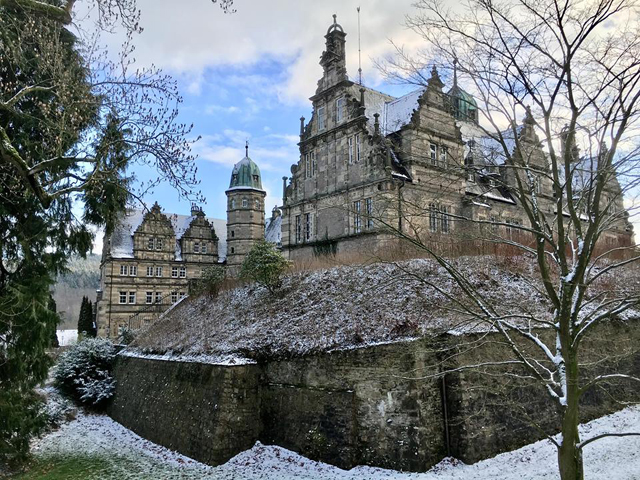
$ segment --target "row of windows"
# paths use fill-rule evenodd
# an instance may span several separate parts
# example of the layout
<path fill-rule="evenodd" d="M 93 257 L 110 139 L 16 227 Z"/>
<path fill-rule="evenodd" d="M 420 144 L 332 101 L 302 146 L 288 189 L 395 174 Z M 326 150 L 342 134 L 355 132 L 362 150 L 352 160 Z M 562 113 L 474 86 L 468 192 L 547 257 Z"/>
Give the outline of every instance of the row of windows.
<path fill-rule="evenodd" d="M 343 97 L 339 97 L 341 98 L 336 99 L 334 104 L 335 112 L 335 116 L 336 124 L 342 123 L 346 118 L 346 114 L 345 110 L 346 104 L 346 99 Z M 318 131 L 324 131 L 327 127 L 327 117 L 326 113 L 327 111 L 325 106 L 320 106 L 317 110 L 317 125 Z"/>
<path fill-rule="evenodd" d="M 362 157 L 361 134 L 356 134 L 347 138 L 348 146 L 348 163 L 350 164 L 359 163 Z M 304 164 L 305 170 L 304 176 L 306 179 L 311 178 L 317 173 L 317 161 L 316 152 L 312 150 L 304 155 Z"/>
<path fill-rule="evenodd" d="M 242 198 L 241 202 L 242 208 L 248 208 L 249 206 L 249 199 L 245 198 Z M 261 203 L 259 199 L 255 199 L 254 204 L 255 208 L 259 210 L 260 208 L 261 210 Z M 236 199 L 232 198 L 230 202 L 230 208 L 233 209 L 237 208 L 236 205 Z"/>
<path fill-rule="evenodd" d="M 120 276 L 137 276 L 137 265 L 120 265 Z M 146 266 L 146 277 L 163 277 L 163 266 Z M 186 266 L 171 266 L 171 278 L 186 278 Z M 206 251 L 201 252 L 206 254 Z"/>
<path fill-rule="evenodd" d="M 136 291 L 119 291 L 119 304 L 136 304 Z M 159 291 L 154 292 L 152 291 L 146 291 L 145 294 L 145 304 L 162 303 L 163 293 Z M 186 292 L 182 292 L 173 291 L 171 294 L 171 302 L 175 303 L 186 296 Z"/>
<path fill-rule="evenodd" d="M 148 250 L 161 250 L 163 245 L 162 238 L 152 237 L 148 239 Z M 194 242 L 193 247 L 193 253 L 207 253 L 208 247 L 208 242 Z M 130 275 L 135 275 L 134 273 Z M 123 274 L 126 275 L 126 273 Z"/>

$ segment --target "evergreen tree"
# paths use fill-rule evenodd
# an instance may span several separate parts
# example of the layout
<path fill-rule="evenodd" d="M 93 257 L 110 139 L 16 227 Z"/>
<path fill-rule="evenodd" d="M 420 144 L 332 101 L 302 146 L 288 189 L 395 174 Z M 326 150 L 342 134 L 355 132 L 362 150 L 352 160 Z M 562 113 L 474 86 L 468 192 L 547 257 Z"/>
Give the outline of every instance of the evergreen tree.
<path fill-rule="evenodd" d="M 52 325 L 50 336 L 50 340 L 49 347 L 52 348 L 56 348 L 60 347 L 59 342 L 57 335 L 57 328 L 60 322 L 60 317 L 57 312 L 57 305 L 52 295 L 50 295 L 48 305 L 48 310 L 56 315 L 56 319 L 55 324 Z"/>
<path fill-rule="evenodd" d="M 78 334 L 78 338 L 84 335 L 87 331 L 85 322 L 88 299 L 85 295 L 82 298 L 81 305 L 79 313 L 77 328 Z"/>

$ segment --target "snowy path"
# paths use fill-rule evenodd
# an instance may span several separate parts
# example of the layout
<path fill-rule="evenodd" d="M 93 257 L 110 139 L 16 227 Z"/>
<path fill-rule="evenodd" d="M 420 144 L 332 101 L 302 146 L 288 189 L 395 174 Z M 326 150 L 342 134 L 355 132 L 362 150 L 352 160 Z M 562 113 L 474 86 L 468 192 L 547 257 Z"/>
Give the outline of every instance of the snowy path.
<path fill-rule="evenodd" d="M 94 455 L 108 460 L 118 472 L 113 478 L 124 479 L 144 478 L 165 479 L 274 480 L 304 479 L 325 480 L 368 480 L 381 479 L 404 480 L 499 480 L 526 480 L 557 479 L 554 447 L 547 441 L 541 441 L 472 465 L 466 465 L 445 460 L 426 473 L 410 474 L 367 467 L 358 467 L 350 471 L 345 471 L 332 466 L 307 459 L 283 448 L 258 444 L 251 449 L 238 455 L 222 466 L 209 467 L 143 439 L 106 416 L 80 414 L 78 418 L 40 440 L 34 448 L 35 455 L 41 458 L 70 455 Z M 640 480 L 640 437 L 604 439 L 585 447 L 586 480 Z M 623 432 L 640 431 L 640 407 L 636 406 L 591 422 L 580 427 L 583 438 L 610 431 Z"/>

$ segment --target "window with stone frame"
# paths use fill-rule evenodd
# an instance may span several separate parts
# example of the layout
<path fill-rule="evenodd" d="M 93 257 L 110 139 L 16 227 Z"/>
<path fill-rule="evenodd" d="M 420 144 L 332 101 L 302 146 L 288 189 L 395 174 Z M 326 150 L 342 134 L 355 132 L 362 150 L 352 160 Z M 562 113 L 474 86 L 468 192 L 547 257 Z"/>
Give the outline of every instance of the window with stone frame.
<path fill-rule="evenodd" d="M 178 267 L 176 266 L 172 266 L 171 273 L 171 277 L 174 278 L 178 278 Z"/>
<path fill-rule="evenodd" d="M 153 292 L 151 291 L 147 291 L 146 294 L 146 304 L 152 304 L 153 302 Z"/>
<path fill-rule="evenodd" d="M 171 294 L 171 301 L 172 303 L 176 303 L 178 300 L 178 292 L 176 291 L 172 291 Z"/>
<path fill-rule="evenodd" d="M 354 205 L 354 233 L 361 233 L 362 229 L 361 206 L 361 200 L 360 202 L 359 200 L 354 202 L 353 207 Z"/>
<path fill-rule="evenodd" d="M 206 254 L 208 249 L 208 245 L 207 242 L 203 242 L 201 246 L 201 252 L 202 254 Z"/>
<path fill-rule="evenodd" d="M 152 266 L 147 266 L 146 271 L 147 269 L 147 275 L 148 277 L 152 277 L 154 274 L 154 267 Z"/>
<path fill-rule="evenodd" d="M 162 292 L 157 291 L 156 293 L 155 291 L 155 302 L 153 303 L 158 303 L 158 304 L 162 302 Z"/>
<path fill-rule="evenodd" d="M 305 239 L 306 241 L 310 241 L 312 236 L 312 217 L 310 213 L 306 213 L 305 216 Z"/>
<path fill-rule="evenodd" d="M 437 145 L 434 143 L 430 143 L 429 148 L 429 154 L 430 162 L 432 166 L 436 166 L 438 165 L 437 152 Z"/>
<path fill-rule="evenodd" d="M 449 211 L 447 206 L 442 205 L 441 207 L 440 205 L 441 228 L 441 232 L 444 233 L 449 233 L 450 229 L 450 222 Z"/>
<path fill-rule="evenodd" d="M 318 131 L 322 131 L 326 129 L 326 110 L 324 106 L 318 108 Z"/>
<path fill-rule="evenodd" d="M 155 267 L 155 276 L 158 277 L 162 277 L 163 275 L 163 267 L 159 266 Z"/>
<path fill-rule="evenodd" d="M 361 137 L 360 133 L 355 135 L 356 153 L 356 157 L 355 159 L 356 163 L 359 163 L 361 159 Z"/>
<path fill-rule="evenodd" d="M 129 276 L 137 276 L 137 266 L 135 265 L 131 265 L 129 268 Z"/>
<path fill-rule="evenodd" d="M 134 291 L 130 291 L 129 294 L 128 298 L 129 302 L 127 303 L 131 304 L 135 304 L 136 302 L 136 292 Z"/>
<path fill-rule="evenodd" d="M 179 272 L 180 279 L 181 278 L 186 278 L 186 268 L 185 266 L 181 266 Z"/>
<path fill-rule="evenodd" d="M 160 238 L 156 238 L 155 241 L 155 249 L 157 250 L 161 250 L 163 245 L 162 239 Z"/>
<path fill-rule="evenodd" d="M 368 197 L 365 201 L 366 211 L 366 229 L 371 229 L 374 227 L 373 220 L 373 199 Z"/>
<path fill-rule="evenodd" d="M 120 291 L 119 294 L 119 303 L 122 304 L 126 304 L 127 302 L 127 292 L 125 291 Z"/>
<path fill-rule="evenodd" d="M 231 198 L 230 207 L 231 209 L 235 209 L 236 207 L 236 202 L 234 197 L 232 200 Z"/>
<path fill-rule="evenodd" d="M 542 192 L 542 187 L 541 176 L 539 175 L 534 175 L 533 178 L 533 191 L 534 191 L 536 195 L 540 195 Z"/>
<path fill-rule="evenodd" d="M 126 265 L 121 265 L 120 268 L 120 275 L 122 276 L 126 276 L 128 273 L 128 266 Z"/>
<path fill-rule="evenodd" d="M 343 97 L 339 97 L 341 98 L 336 99 L 335 103 L 336 113 L 336 124 L 339 124 L 343 122 L 345 117 L 345 111 L 346 99 Z"/>
<path fill-rule="evenodd" d="M 153 250 L 155 247 L 155 241 L 153 237 L 150 237 L 148 240 L 148 248 L 149 250 Z"/>
<path fill-rule="evenodd" d="M 193 247 L 193 252 L 196 253 L 200 253 L 200 243 L 198 242 L 194 242 Z"/>
<path fill-rule="evenodd" d="M 184 292 L 180 292 L 179 294 L 179 298 L 181 299 L 186 297 L 186 293 Z"/>
<path fill-rule="evenodd" d="M 302 220 L 300 215 L 297 215 L 296 218 L 296 234 L 295 232 L 296 238 L 296 243 L 300 243 L 302 240 Z"/>
<path fill-rule="evenodd" d="M 490 216 L 491 230 L 493 234 L 497 233 L 498 229 L 498 224 L 497 226 L 498 221 L 497 217 L 495 215 L 491 215 L 493 216 Z"/>
<path fill-rule="evenodd" d="M 448 164 L 448 151 L 447 147 L 444 146 L 440 146 L 440 158 L 439 162 L 441 167 L 443 168 L 447 168 Z"/>
<path fill-rule="evenodd" d="M 348 137 L 348 162 L 349 164 L 353 164 L 354 158 L 354 140 L 352 136 Z"/>
<path fill-rule="evenodd" d="M 437 232 L 438 230 L 438 210 L 436 204 L 432 203 L 429 206 L 429 230 L 433 233 Z"/>
<path fill-rule="evenodd" d="M 247 208 L 248 206 L 248 200 L 247 198 L 243 198 L 242 201 L 242 206 L 243 208 Z"/>
<path fill-rule="evenodd" d="M 315 151 L 311 151 L 310 156 L 311 154 L 311 175 L 314 176 L 316 175 L 317 169 L 317 162 L 316 153 Z"/>

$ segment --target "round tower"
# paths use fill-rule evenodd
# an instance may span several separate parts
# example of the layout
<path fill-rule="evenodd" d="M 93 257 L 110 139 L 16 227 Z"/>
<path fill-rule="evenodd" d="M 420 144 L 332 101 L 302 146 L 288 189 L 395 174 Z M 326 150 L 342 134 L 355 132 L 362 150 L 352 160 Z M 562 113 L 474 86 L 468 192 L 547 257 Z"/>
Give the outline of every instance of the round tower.
<path fill-rule="evenodd" d="M 226 192 L 227 198 L 227 263 L 231 275 L 237 274 L 246 255 L 257 241 L 264 239 L 265 225 L 264 200 L 267 193 L 262 189 L 261 175 L 259 168 L 248 156 L 248 143 L 246 144 L 246 156 L 233 167 L 229 188 Z"/>

